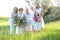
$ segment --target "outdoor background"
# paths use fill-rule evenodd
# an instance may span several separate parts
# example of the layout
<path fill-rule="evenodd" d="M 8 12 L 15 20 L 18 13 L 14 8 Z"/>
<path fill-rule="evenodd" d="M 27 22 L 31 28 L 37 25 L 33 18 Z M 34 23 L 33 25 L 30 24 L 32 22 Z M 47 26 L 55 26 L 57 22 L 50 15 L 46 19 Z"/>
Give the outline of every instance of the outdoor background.
<path fill-rule="evenodd" d="M 0 40 L 60 40 L 60 0 L 0 0 Z M 17 6 L 18 8 L 23 7 L 23 8 L 32 6 L 33 4 L 35 6 L 38 1 L 42 6 L 44 10 L 44 14 L 45 28 L 39 33 L 29 32 L 23 33 L 19 35 L 16 35 L 14 32 L 14 35 L 10 35 L 9 26 L 9 21 L 8 21 L 11 13 L 13 9 L 13 7 Z"/>

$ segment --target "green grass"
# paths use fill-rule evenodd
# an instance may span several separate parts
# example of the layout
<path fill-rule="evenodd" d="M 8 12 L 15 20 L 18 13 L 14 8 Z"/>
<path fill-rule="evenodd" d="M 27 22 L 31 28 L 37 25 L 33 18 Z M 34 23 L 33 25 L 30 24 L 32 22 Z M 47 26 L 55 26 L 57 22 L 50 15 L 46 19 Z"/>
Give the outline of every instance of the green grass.
<path fill-rule="evenodd" d="M 60 20 L 48 23 L 45 23 L 45 28 L 39 33 L 29 32 L 23 33 L 19 35 L 16 35 L 14 32 L 14 35 L 10 35 L 9 26 L 8 18 L 0 18 L 0 40 L 60 40 Z"/>

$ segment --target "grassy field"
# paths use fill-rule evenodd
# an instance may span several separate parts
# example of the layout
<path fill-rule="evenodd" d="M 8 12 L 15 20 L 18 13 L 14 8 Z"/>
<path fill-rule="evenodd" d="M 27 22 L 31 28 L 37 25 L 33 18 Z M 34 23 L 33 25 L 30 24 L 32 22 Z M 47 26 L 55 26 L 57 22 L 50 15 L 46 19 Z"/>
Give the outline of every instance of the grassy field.
<path fill-rule="evenodd" d="M 9 25 L 8 18 L 0 18 L 0 40 L 60 40 L 60 20 L 52 22 L 46 23 L 45 24 L 45 28 L 39 33 L 29 32 L 23 33 L 19 35 L 16 35 L 14 32 L 14 35 L 10 35 L 9 32 Z"/>

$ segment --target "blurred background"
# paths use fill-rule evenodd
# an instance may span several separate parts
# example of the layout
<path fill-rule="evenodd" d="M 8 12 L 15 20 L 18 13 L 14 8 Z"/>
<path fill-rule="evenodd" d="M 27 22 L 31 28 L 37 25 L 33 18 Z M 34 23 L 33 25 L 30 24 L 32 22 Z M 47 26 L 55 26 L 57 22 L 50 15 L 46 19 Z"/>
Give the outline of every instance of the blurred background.
<path fill-rule="evenodd" d="M 9 17 L 14 7 L 17 6 L 18 8 L 23 7 L 23 8 L 32 6 L 36 6 L 36 4 L 37 2 L 41 4 L 44 9 L 45 17 L 44 15 L 44 20 L 47 21 L 59 20 L 60 18 L 60 0 L 37 0 L 39 1 L 35 0 L 0 0 L 0 17 Z"/>
<path fill-rule="evenodd" d="M 60 40 L 60 0 L 0 0 L 0 40 Z M 10 35 L 10 30 L 9 21 L 8 21 L 11 13 L 13 9 L 15 6 L 19 8 L 21 7 L 26 8 L 26 7 L 30 8 L 30 6 L 34 6 L 35 7 L 37 2 L 41 4 L 44 10 L 44 16 L 45 26 L 43 27 L 46 27 L 42 30 L 40 30 L 42 31 L 38 33 L 30 32 L 23 33 L 19 35 L 16 35 L 16 31 L 15 33 L 16 29 L 16 25 L 14 29 L 14 34 L 12 35 Z"/>

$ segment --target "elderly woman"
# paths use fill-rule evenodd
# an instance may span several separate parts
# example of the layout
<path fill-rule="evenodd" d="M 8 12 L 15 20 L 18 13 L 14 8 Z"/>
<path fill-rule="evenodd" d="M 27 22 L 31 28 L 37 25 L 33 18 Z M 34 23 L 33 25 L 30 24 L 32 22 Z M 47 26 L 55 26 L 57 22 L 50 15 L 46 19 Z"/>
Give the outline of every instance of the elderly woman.
<path fill-rule="evenodd" d="M 36 30 L 36 31 L 40 32 L 42 28 L 44 28 L 44 20 L 43 20 L 44 13 L 43 13 L 43 9 L 39 3 L 36 4 L 36 12 L 35 12 L 36 15 L 35 15 L 34 21 L 35 20 L 35 23 L 34 23 L 34 30 Z M 35 19 L 36 19 L 36 20 Z"/>

